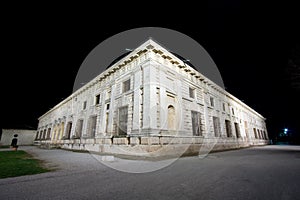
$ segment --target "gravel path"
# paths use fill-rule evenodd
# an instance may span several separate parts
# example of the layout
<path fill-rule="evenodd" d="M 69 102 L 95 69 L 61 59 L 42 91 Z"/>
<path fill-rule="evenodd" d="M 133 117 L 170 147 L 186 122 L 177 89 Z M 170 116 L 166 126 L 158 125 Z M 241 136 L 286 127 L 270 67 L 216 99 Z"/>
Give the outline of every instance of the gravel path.
<path fill-rule="evenodd" d="M 294 199 L 299 199 L 300 193 L 299 187 L 300 183 L 300 146 L 279 146 L 269 145 L 271 146 L 258 147 L 210 154 L 202 160 L 197 157 L 187 157 L 176 160 L 170 164 L 168 160 L 156 162 L 130 160 L 97 156 L 86 153 L 80 153 L 61 150 L 46 150 L 33 147 L 20 147 L 24 150 L 45 161 L 48 166 L 58 169 L 53 172 L 12 178 L 0 179 L 0 199 L 100 199 L 223 199 Z M 129 170 L 137 166 L 143 169 L 157 167 L 157 162 L 161 166 L 166 166 L 148 173 L 124 173 L 113 168 L 120 168 Z M 104 158 L 106 164 L 112 164 L 113 169 L 98 161 Z"/>

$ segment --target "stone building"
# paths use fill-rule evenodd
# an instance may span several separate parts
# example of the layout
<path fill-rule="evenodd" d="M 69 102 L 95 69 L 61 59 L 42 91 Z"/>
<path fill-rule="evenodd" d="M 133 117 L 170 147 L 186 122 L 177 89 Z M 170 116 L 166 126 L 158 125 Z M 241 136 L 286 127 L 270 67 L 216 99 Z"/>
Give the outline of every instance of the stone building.
<path fill-rule="evenodd" d="M 24 145 L 33 145 L 36 135 L 36 130 L 20 129 L 1 129 L 0 136 L 0 146 L 9 146 L 11 143 L 12 139 L 13 139 L 15 134 L 17 134 L 18 142 L 17 144 L 21 146 Z"/>
<path fill-rule="evenodd" d="M 39 123 L 35 143 L 42 146 L 89 150 L 100 152 L 133 154 L 137 152 L 155 152 L 160 149 L 166 147 L 174 150 L 178 146 L 185 144 L 189 152 L 197 152 L 201 146 L 213 143 L 212 150 L 237 148 L 255 145 L 268 144 L 268 136 L 264 117 L 200 73 L 189 63 L 183 61 L 179 56 L 170 52 L 154 41 L 150 39 L 109 67 L 103 72 L 39 118 Z"/>

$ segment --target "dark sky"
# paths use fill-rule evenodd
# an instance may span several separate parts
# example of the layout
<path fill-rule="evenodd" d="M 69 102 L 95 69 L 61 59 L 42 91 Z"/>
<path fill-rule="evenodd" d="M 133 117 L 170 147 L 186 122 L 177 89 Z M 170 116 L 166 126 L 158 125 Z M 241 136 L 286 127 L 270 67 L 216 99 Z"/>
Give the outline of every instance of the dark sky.
<path fill-rule="evenodd" d="M 36 128 L 38 123 L 37 118 L 72 93 L 73 85 L 77 71 L 85 58 L 91 50 L 104 40 L 113 35 L 132 28 L 151 26 L 170 28 L 181 32 L 191 37 L 197 41 L 206 49 L 220 70 L 226 89 L 267 118 L 267 124 L 270 135 L 274 135 L 284 127 L 288 127 L 295 132 L 299 132 L 300 119 L 298 115 L 300 98 L 299 74 L 300 58 L 299 37 L 296 8 L 292 5 L 278 5 L 255 3 L 243 3 L 237 0 L 229 1 L 208 1 L 196 6 L 190 4 L 176 8 L 167 7 L 161 8 L 158 3 L 154 9 L 148 8 L 144 10 L 134 9 L 130 10 L 124 9 L 124 12 L 114 11 L 114 7 L 109 7 L 110 14 L 103 13 L 104 7 L 96 7 L 92 5 L 88 8 L 83 6 L 78 9 L 60 6 L 41 5 L 39 10 L 30 5 L 15 7 L 7 7 L 8 12 L 2 19 L 2 64 L 1 68 L 2 94 L 2 113 L 1 127 L 6 128 Z M 117 19 L 113 19 L 111 15 L 118 15 Z"/>

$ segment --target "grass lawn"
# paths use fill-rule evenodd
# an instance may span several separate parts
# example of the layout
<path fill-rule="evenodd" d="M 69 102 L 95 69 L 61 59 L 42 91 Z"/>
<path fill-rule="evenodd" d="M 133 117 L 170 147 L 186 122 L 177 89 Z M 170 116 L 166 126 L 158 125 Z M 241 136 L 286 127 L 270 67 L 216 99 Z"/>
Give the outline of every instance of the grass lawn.
<path fill-rule="evenodd" d="M 10 145 L 0 145 L 0 148 L 10 148 Z"/>
<path fill-rule="evenodd" d="M 32 156 L 24 151 L 20 150 L 16 151 L 0 151 L 0 178 L 14 177 L 18 176 L 35 174 L 42 173 L 50 171 L 50 170 L 43 167 L 41 161 L 36 159 L 32 158 Z"/>

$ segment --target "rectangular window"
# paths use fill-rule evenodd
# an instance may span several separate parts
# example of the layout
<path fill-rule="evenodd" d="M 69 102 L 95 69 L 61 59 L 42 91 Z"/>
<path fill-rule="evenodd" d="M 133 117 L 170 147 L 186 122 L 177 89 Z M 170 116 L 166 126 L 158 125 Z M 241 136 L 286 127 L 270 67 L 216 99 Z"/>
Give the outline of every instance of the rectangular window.
<path fill-rule="evenodd" d="M 43 138 L 41 139 L 46 139 L 46 129 L 44 129 L 43 134 Z"/>
<path fill-rule="evenodd" d="M 109 110 L 110 106 L 110 104 L 107 104 L 106 106 L 106 110 Z"/>
<path fill-rule="evenodd" d="M 232 115 L 235 115 L 234 110 L 234 108 L 232 108 Z"/>
<path fill-rule="evenodd" d="M 241 137 L 239 124 L 238 123 L 234 123 L 236 135 L 237 138 L 240 138 Z"/>
<path fill-rule="evenodd" d="M 89 118 L 89 124 L 88 122 L 89 127 L 89 131 L 88 133 L 90 134 L 87 134 L 91 137 L 94 137 L 96 132 L 96 126 L 97 120 L 97 116 L 93 116 Z"/>
<path fill-rule="evenodd" d="M 213 107 L 214 107 L 214 98 L 212 97 L 210 97 L 210 106 Z"/>
<path fill-rule="evenodd" d="M 123 93 L 129 91 L 130 89 L 130 79 L 129 79 L 123 82 Z"/>
<path fill-rule="evenodd" d="M 51 132 L 51 128 L 48 128 L 47 133 L 47 139 L 50 139 Z"/>
<path fill-rule="evenodd" d="M 192 126 L 193 136 L 202 136 L 201 126 L 201 122 L 200 113 L 195 111 L 191 111 L 192 122 Z"/>
<path fill-rule="evenodd" d="M 258 139 L 261 139 L 260 131 L 261 130 L 257 129 L 257 133 Z"/>
<path fill-rule="evenodd" d="M 43 131 L 42 129 L 40 132 L 39 139 L 41 140 L 42 139 Z"/>
<path fill-rule="evenodd" d="M 99 105 L 100 103 L 100 94 L 99 94 L 95 96 L 95 105 Z"/>
<path fill-rule="evenodd" d="M 261 139 L 265 139 L 264 136 L 262 129 L 261 131 L 260 129 Z"/>
<path fill-rule="evenodd" d="M 258 139 L 256 130 L 257 129 L 253 128 L 254 135 L 256 139 Z"/>
<path fill-rule="evenodd" d="M 37 131 L 36 135 L 35 140 L 37 140 L 39 135 L 39 131 Z M 1 134 L 2 134 L 2 133 L 1 132 Z"/>
<path fill-rule="evenodd" d="M 225 103 L 223 103 L 223 110 L 225 113 L 226 110 Z"/>
<path fill-rule="evenodd" d="M 87 101 L 84 101 L 83 104 L 83 110 L 85 110 L 87 106 Z"/>
<path fill-rule="evenodd" d="M 259 138 L 262 139 L 264 139 L 262 137 L 261 130 L 258 130 L 259 134 Z"/>
<path fill-rule="evenodd" d="M 232 137 L 232 133 L 231 122 L 229 120 L 225 120 L 226 131 L 227 137 Z"/>
<path fill-rule="evenodd" d="M 214 129 L 215 137 L 220 137 L 221 135 L 220 121 L 218 117 L 213 117 L 213 125 Z"/>
<path fill-rule="evenodd" d="M 72 124 L 72 122 L 68 122 L 66 132 L 66 139 L 69 139 L 71 134 Z"/>
<path fill-rule="evenodd" d="M 195 89 L 191 88 L 189 88 L 189 97 L 191 98 L 195 98 Z"/>
<path fill-rule="evenodd" d="M 81 119 L 80 118 L 77 122 L 75 132 L 75 136 L 76 138 L 80 138 L 82 134 L 83 124 L 83 120 Z"/>
<path fill-rule="evenodd" d="M 123 107 L 119 108 L 119 121 L 118 134 L 121 135 L 127 135 L 127 130 L 128 114 L 128 106 Z"/>

